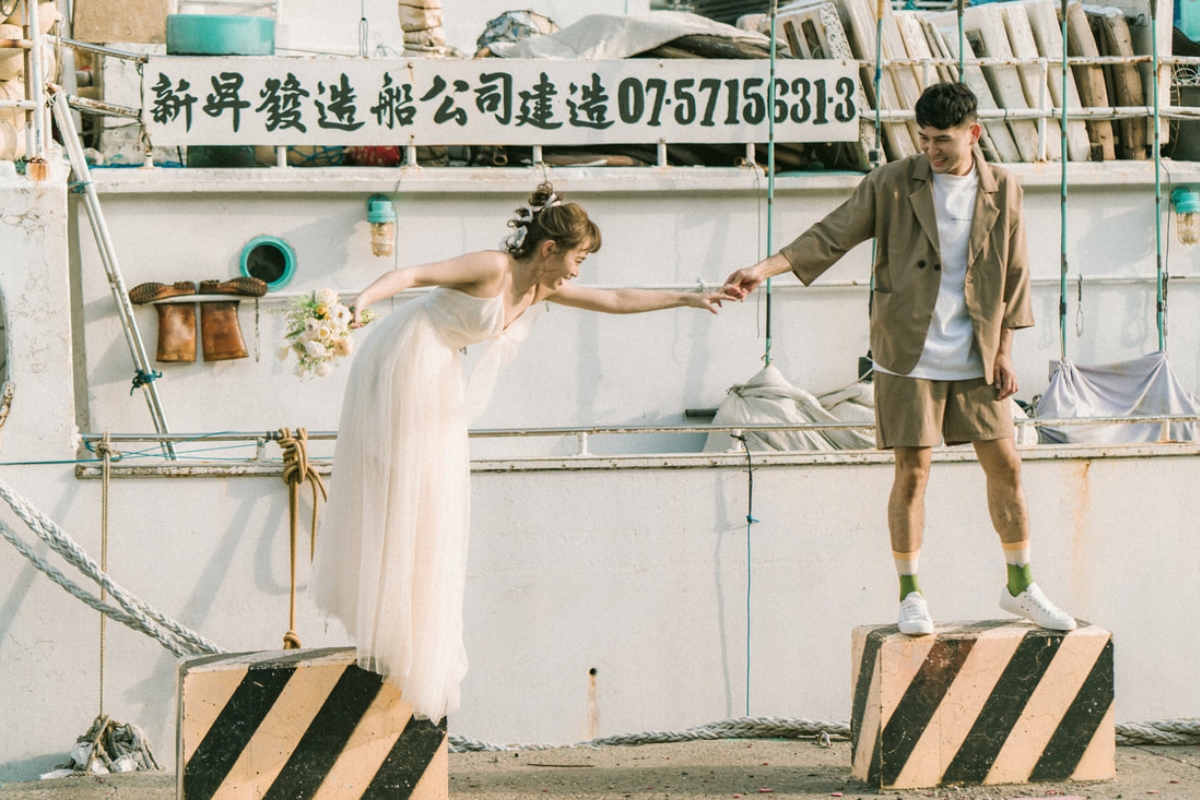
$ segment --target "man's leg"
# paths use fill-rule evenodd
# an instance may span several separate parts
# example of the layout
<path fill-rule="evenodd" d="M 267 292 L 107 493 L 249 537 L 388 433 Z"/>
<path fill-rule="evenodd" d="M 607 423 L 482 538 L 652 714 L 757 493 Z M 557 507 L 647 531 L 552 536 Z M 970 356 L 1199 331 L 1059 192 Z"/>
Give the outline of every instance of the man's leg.
<path fill-rule="evenodd" d="M 1021 461 L 1012 438 L 973 442 L 977 456 L 986 476 L 988 506 L 993 525 L 1000 538 L 1007 562 L 1008 582 L 1001 594 L 1001 608 L 1031 620 L 1040 626 L 1057 630 L 1072 630 L 1076 625 L 1074 619 L 1051 603 L 1032 580 L 1029 562 L 1030 541 L 1027 507 L 1020 476 Z"/>
<path fill-rule="evenodd" d="M 899 627 L 905 634 L 920 635 L 933 633 L 933 625 L 917 579 L 917 570 L 924 526 L 924 496 L 928 482 L 931 460 L 931 447 L 894 447 L 895 475 L 888 506 L 888 522 L 892 548 L 900 583 L 900 597 L 901 603 Z"/>

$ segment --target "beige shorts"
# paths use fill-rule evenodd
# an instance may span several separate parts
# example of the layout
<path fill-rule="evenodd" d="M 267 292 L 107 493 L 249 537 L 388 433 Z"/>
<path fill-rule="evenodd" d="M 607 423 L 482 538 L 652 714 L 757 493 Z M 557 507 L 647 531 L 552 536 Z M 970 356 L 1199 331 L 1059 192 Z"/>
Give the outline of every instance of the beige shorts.
<path fill-rule="evenodd" d="M 997 400 L 997 389 L 982 378 L 962 381 L 937 381 L 893 375 L 876 371 L 874 375 L 876 432 L 877 447 L 881 449 L 899 447 L 934 447 L 944 442 L 949 445 L 1014 437 L 1014 428 L 1010 400 Z"/>

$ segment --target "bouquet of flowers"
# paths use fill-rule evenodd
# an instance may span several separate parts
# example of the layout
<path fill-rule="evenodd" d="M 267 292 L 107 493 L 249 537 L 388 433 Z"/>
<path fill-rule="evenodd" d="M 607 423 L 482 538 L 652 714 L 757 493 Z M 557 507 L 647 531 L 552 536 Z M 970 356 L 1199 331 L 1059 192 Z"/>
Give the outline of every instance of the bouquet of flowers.
<path fill-rule="evenodd" d="M 332 372 L 336 359 L 350 355 L 353 351 L 352 330 L 349 326 L 352 319 L 351 309 L 341 303 L 337 292 L 326 288 L 294 299 L 280 312 L 286 315 L 287 329 L 284 343 L 277 352 L 279 359 L 285 361 L 290 354 L 296 354 L 297 362 L 293 372 L 301 378 L 326 377 Z M 359 315 L 363 323 L 371 322 L 375 315 L 368 310 Z"/>

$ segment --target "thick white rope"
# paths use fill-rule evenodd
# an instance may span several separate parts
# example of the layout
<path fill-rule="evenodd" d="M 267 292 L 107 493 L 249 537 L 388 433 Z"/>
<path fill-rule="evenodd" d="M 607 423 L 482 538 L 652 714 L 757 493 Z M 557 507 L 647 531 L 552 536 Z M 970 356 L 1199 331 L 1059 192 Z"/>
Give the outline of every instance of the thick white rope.
<path fill-rule="evenodd" d="M 823 746 L 829 746 L 833 740 L 849 740 L 850 727 L 848 722 L 824 722 L 798 718 L 756 717 L 741 717 L 728 719 L 679 731 L 650 731 L 638 734 L 624 734 L 596 739 L 571 745 L 525 744 L 498 745 L 462 736 L 449 735 L 450 749 L 454 753 L 473 752 L 533 751 L 570 747 L 626 746 L 724 739 L 814 739 Z M 1114 725 L 1116 744 L 1124 746 L 1141 745 L 1188 745 L 1200 743 L 1200 719 L 1176 719 Z"/>
<path fill-rule="evenodd" d="M 226 651 L 198 634 L 159 613 L 112 581 L 99 567 L 57 524 L 35 509 L 9 486 L 0 479 L 0 497 L 12 508 L 13 512 L 53 550 L 91 579 L 102 586 L 120 605 L 126 613 L 121 617 L 110 614 L 114 619 L 150 635 L 178 656 L 188 655 L 222 653 Z M 70 588 L 32 558 L 29 549 L 18 546 L 24 555 L 34 561 L 36 566 L 75 596 L 105 613 L 109 612 L 92 604 L 83 596 Z M 0 520 L 0 532 L 15 545 L 16 535 Z M 168 644 L 168 632 L 178 643 Z M 131 625 L 130 618 L 136 621 L 137 625 Z M 78 592 L 84 591 L 75 586 Z"/>

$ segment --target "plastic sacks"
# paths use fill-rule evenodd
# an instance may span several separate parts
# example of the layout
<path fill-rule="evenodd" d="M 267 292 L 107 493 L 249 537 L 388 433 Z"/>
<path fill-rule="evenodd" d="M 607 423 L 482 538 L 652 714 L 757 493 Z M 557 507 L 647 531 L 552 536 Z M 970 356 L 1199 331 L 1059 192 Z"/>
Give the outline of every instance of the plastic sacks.
<path fill-rule="evenodd" d="M 729 425 L 758 423 L 873 422 L 873 395 L 870 384 L 858 384 L 830 395 L 830 405 L 841 411 L 839 415 L 825 407 L 815 395 L 792 386 L 774 366 L 767 366 L 746 383 L 732 387 L 713 420 L 713 425 Z M 874 440 L 869 429 L 833 429 L 829 430 L 765 431 L 744 431 L 746 447 L 752 451 L 829 451 L 874 448 Z M 725 452 L 733 449 L 730 432 L 720 431 L 708 435 L 704 452 Z"/>

